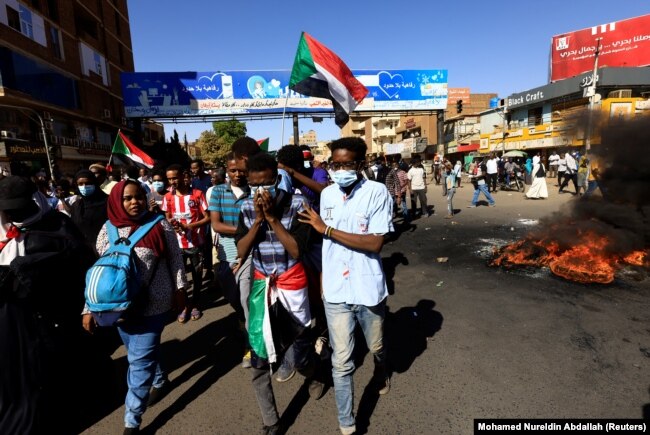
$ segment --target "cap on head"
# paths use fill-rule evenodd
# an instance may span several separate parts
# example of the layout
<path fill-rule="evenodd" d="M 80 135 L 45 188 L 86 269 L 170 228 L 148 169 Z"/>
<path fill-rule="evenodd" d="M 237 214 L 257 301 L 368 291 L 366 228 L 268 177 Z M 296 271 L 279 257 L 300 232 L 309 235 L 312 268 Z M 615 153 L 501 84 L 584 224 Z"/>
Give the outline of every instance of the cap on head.
<path fill-rule="evenodd" d="M 9 176 L 0 180 L 0 210 L 14 210 L 26 207 L 33 203 L 32 195 L 37 191 L 37 186 L 30 179 L 17 176 Z"/>

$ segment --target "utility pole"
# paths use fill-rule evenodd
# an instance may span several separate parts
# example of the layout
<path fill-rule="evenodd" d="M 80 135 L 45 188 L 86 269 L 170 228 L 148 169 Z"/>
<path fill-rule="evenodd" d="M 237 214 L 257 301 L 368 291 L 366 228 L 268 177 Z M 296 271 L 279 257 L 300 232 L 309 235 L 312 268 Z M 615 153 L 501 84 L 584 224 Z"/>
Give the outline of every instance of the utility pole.
<path fill-rule="evenodd" d="M 50 174 L 50 177 L 54 177 L 52 166 L 53 168 L 52 160 L 50 154 L 44 122 L 42 118 L 37 111 L 31 108 L 22 106 L 12 105 L 0 104 L 0 107 L 11 108 L 16 109 L 22 111 L 24 110 L 32 112 L 37 118 L 40 124 L 41 128 L 41 132 L 43 136 L 43 141 L 45 148 L 47 158 L 48 162 L 48 166 Z"/>
<path fill-rule="evenodd" d="M 293 117 L 293 127 L 294 141 L 294 145 L 298 146 L 300 141 L 299 137 L 299 133 L 298 114 L 294 112 Z"/>
<path fill-rule="evenodd" d="M 589 107 L 587 125 L 585 141 L 585 154 L 588 154 L 591 148 L 591 142 L 593 115 L 594 105 L 596 101 L 596 90 L 597 78 L 598 60 L 600 48 L 600 42 L 603 38 L 596 38 L 596 49 L 594 59 L 594 65 L 592 78 L 592 82 L 588 89 L 589 101 Z"/>

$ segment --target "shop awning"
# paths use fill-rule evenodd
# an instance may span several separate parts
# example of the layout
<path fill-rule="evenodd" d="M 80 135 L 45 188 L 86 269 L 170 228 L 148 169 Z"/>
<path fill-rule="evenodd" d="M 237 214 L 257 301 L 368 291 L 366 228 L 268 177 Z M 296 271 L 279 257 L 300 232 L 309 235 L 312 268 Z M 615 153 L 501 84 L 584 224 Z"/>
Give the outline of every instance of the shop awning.
<path fill-rule="evenodd" d="M 476 143 L 477 144 L 458 145 L 457 150 L 457 152 L 465 152 L 474 151 L 479 149 L 480 144 Z"/>

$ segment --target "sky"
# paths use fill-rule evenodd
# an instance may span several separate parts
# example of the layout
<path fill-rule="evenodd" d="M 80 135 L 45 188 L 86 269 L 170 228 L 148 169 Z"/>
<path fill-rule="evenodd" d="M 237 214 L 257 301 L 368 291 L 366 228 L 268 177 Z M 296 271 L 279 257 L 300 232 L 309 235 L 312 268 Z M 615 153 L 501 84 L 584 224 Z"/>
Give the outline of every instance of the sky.
<path fill-rule="evenodd" d="M 470 88 L 471 93 L 497 93 L 501 98 L 547 84 L 551 38 L 555 35 L 650 13 L 650 3 L 646 0 L 546 0 L 542 2 L 494 0 L 441 1 L 419 0 L 404 2 L 368 0 L 314 2 L 293 0 L 280 1 L 162 0 L 127 0 L 129 11 L 135 72 L 291 70 L 302 30 L 307 32 L 338 55 L 352 70 L 361 69 L 415 70 L 444 69 L 448 70 L 448 86 L 452 88 Z M 257 139 L 270 137 L 270 150 L 279 148 L 293 134 L 292 119 L 287 117 L 283 124 L 282 120 L 246 121 L 248 135 Z M 300 117 L 299 131 L 315 130 L 319 141 L 333 140 L 341 135 L 332 118 L 325 118 L 321 124 Z M 181 139 L 186 135 L 189 142 L 196 140 L 202 131 L 212 129 L 211 123 L 165 124 L 165 133 L 168 138 L 177 130 Z"/>

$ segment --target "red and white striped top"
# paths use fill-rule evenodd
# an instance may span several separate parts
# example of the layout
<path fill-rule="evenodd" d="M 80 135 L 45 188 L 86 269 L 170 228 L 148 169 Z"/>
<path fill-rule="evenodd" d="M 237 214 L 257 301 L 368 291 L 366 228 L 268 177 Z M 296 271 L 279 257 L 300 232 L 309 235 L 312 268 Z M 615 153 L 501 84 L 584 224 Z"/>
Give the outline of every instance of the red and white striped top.
<path fill-rule="evenodd" d="M 199 221 L 204 216 L 207 211 L 208 205 L 204 194 L 201 190 L 193 189 L 190 194 L 180 195 L 170 192 L 166 193 L 163 200 L 161 208 L 162 210 L 171 214 L 172 218 L 185 225 Z M 201 246 L 203 242 L 203 228 L 196 227 L 181 234 L 177 233 L 177 238 L 179 245 L 182 249 L 186 249 Z"/>

